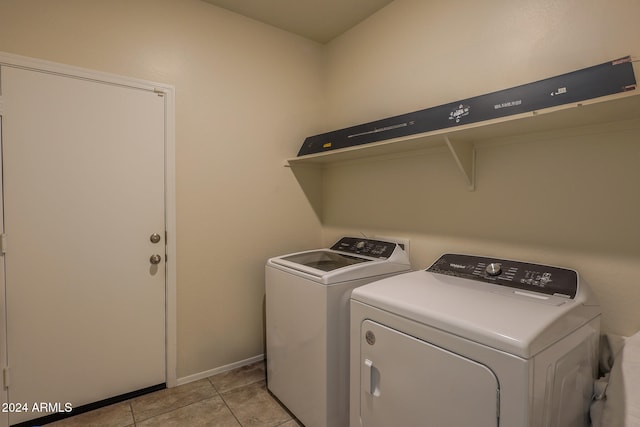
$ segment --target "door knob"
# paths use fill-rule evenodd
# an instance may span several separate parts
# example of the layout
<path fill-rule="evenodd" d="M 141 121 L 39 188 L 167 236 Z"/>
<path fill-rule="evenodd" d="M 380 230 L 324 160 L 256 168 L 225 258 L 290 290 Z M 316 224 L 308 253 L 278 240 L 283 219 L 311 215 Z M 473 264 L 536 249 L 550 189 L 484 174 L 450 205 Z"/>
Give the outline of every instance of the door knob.
<path fill-rule="evenodd" d="M 157 243 L 161 240 L 161 236 L 159 234 L 155 233 L 150 236 L 150 241 L 155 244 L 156 243 Z"/>
<path fill-rule="evenodd" d="M 158 254 L 155 254 L 150 257 L 150 263 L 155 265 L 160 263 L 162 261 L 162 257 Z"/>

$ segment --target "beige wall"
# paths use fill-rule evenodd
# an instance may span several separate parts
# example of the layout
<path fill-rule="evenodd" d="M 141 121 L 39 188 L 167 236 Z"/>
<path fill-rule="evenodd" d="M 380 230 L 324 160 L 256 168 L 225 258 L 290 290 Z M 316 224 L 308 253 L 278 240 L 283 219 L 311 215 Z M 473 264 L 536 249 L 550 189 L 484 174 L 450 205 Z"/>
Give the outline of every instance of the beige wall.
<path fill-rule="evenodd" d="M 178 378 L 216 368 L 263 353 L 264 262 L 268 257 L 320 245 L 321 226 L 282 159 L 295 155 L 304 137 L 319 130 L 321 112 L 324 53 L 320 45 L 214 7 L 198 0 L 0 0 L 0 51 L 175 85 L 176 93 L 177 250 Z"/>
<path fill-rule="evenodd" d="M 639 29 L 634 18 L 640 6 L 635 0 L 594 1 L 568 0 L 490 0 L 479 2 L 468 0 L 396 0 L 376 14 L 328 45 L 327 96 L 330 128 L 341 127 L 416 110 L 539 80 L 638 52 Z"/>
<path fill-rule="evenodd" d="M 266 257 L 334 242 L 341 234 L 362 233 L 410 237 L 413 267 L 424 268 L 443 251 L 461 251 L 552 263 L 577 268 L 595 288 L 605 310 L 605 328 L 626 335 L 640 328 L 640 290 L 634 269 L 639 265 L 640 205 L 636 184 L 640 179 L 637 120 L 614 130 L 601 128 L 479 143 L 476 192 L 468 192 L 450 157 L 440 151 L 386 161 L 336 166 L 325 175 L 324 224 L 319 224 L 299 185 L 282 162 L 296 153 L 305 135 L 428 107 L 548 77 L 629 54 L 637 55 L 640 27 L 634 24 L 640 6 L 633 0 L 610 2 L 488 0 L 479 9 L 477 1 L 398 0 L 325 47 L 193 0 L 0 0 L 0 50 L 175 85 L 177 126 L 178 308 L 178 377 L 186 377 L 263 353 L 262 328 L 263 268 Z"/>
<path fill-rule="evenodd" d="M 440 150 L 399 158 L 338 165 L 325 172 L 323 210 L 325 244 L 340 235 L 361 232 L 410 238 L 413 268 L 425 268 L 444 251 L 474 253 L 551 263 L 577 269 L 596 291 L 604 311 L 604 328 L 613 333 L 630 334 L 640 329 L 640 289 L 637 269 L 640 264 L 640 194 L 637 187 L 640 182 L 640 119 L 613 126 L 599 126 L 477 143 L 476 192 L 469 192 L 450 155 Z M 480 2 L 469 0 L 397 0 L 371 18 L 328 45 L 328 128 L 337 128 L 412 111 L 542 79 L 631 54 L 639 57 L 640 28 L 633 21 L 640 13 L 640 3 L 631 1 L 598 2 L 542 0 L 534 1 L 493 0 Z"/>

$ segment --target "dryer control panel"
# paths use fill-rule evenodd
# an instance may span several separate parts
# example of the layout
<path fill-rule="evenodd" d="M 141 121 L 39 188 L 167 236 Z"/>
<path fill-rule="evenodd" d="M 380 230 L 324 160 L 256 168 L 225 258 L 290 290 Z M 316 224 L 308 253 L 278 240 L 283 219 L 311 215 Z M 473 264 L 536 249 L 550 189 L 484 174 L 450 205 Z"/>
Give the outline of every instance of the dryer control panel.
<path fill-rule="evenodd" d="M 562 268 L 516 261 L 458 254 L 444 254 L 426 271 L 495 284 L 523 290 L 573 299 L 577 295 L 578 281 L 577 273 L 572 270 Z"/>
<path fill-rule="evenodd" d="M 345 252 L 377 258 L 389 258 L 394 251 L 397 245 L 396 243 L 363 238 L 347 237 L 343 237 L 329 249 Z"/>

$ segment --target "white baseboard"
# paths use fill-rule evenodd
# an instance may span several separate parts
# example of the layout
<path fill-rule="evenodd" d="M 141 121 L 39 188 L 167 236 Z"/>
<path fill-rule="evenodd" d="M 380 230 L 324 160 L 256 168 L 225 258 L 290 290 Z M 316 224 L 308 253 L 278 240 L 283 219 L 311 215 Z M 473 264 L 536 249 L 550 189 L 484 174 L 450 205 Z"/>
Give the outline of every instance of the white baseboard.
<path fill-rule="evenodd" d="M 244 366 L 257 362 L 264 360 L 264 353 L 256 356 L 243 360 L 209 370 L 194 374 L 184 377 L 177 379 L 177 386 L 189 383 L 218 374 L 225 372 Z"/>

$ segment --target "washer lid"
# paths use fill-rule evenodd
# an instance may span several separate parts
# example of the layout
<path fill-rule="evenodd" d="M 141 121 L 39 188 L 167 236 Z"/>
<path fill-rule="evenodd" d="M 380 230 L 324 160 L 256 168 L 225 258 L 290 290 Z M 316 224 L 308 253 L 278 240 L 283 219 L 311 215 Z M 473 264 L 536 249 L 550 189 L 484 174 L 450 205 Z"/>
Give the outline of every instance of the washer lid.
<path fill-rule="evenodd" d="M 328 285 L 354 280 L 386 275 L 410 270 L 410 264 L 406 252 L 396 243 L 369 239 L 344 237 L 329 249 L 319 249 L 290 254 L 272 258 L 267 261 L 268 266 L 280 269 L 323 284 Z"/>
<path fill-rule="evenodd" d="M 591 304 L 587 284 L 581 283 L 574 298 L 542 294 L 496 284 L 426 271 L 417 271 L 384 279 L 355 289 L 351 299 L 450 333 L 527 359 L 601 314 L 599 307 Z"/>
<path fill-rule="evenodd" d="M 316 269 L 327 272 L 355 264 L 373 261 L 369 259 L 350 255 L 342 254 L 338 252 L 327 250 L 316 250 L 308 252 L 298 253 L 282 257 L 279 259 L 289 262 Z"/>

